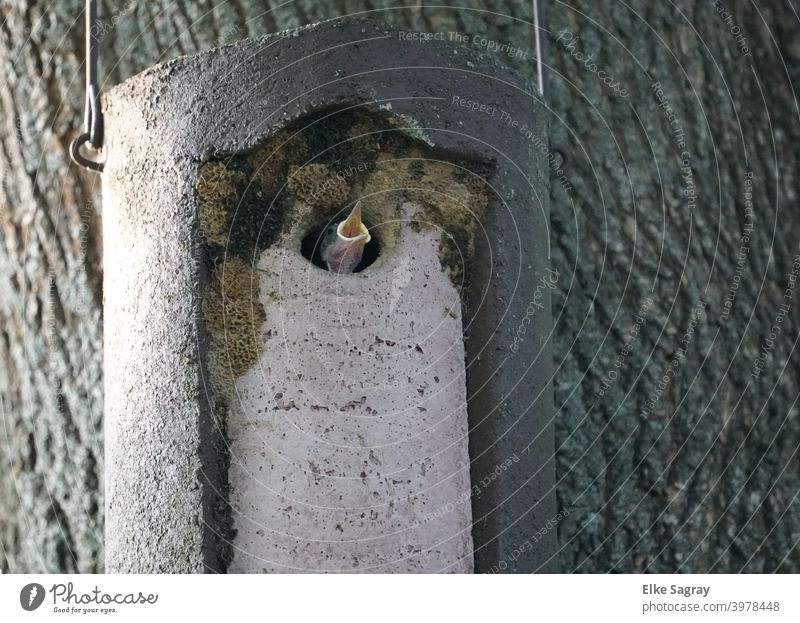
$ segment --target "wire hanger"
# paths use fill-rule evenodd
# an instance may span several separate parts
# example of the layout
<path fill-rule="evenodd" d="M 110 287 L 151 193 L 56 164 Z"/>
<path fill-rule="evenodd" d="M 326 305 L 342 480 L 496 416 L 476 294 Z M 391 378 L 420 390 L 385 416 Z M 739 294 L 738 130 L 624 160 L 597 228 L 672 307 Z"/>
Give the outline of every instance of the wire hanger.
<path fill-rule="evenodd" d="M 103 151 L 104 125 L 100 102 L 99 87 L 97 83 L 98 41 L 96 34 L 97 6 L 96 0 L 86 0 L 85 16 L 86 70 L 86 94 L 83 132 L 72 141 L 70 148 L 70 154 L 73 161 L 80 166 L 95 172 L 103 172 L 105 161 L 100 159 Z M 541 39 L 541 22 L 539 0 L 533 0 L 535 43 L 537 62 L 537 80 L 541 98 L 546 99 L 544 67 Z M 568 161 L 566 150 L 560 146 L 554 146 L 552 150 L 562 156 L 562 168 L 566 168 Z M 94 154 L 90 159 L 83 155 L 82 149 L 84 146 Z"/>
<path fill-rule="evenodd" d="M 100 103 L 99 88 L 97 84 L 97 67 L 98 53 L 97 48 L 98 42 L 95 28 L 97 17 L 97 7 L 96 0 L 86 0 L 85 18 L 85 28 L 86 56 L 85 60 L 86 72 L 86 94 L 83 132 L 73 140 L 70 146 L 70 156 L 75 163 L 82 167 L 95 172 L 102 172 L 104 167 L 104 160 L 99 159 L 103 151 L 104 125 Z M 80 149 L 84 146 L 95 154 L 92 158 L 85 157 Z"/>
<path fill-rule="evenodd" d="M 543 50 L 541 42 L 542 20 L 540 12 L 540 0 L 532 0 L 532 4 L 534 21 L 534 35 L 537 63 L 537 79 L 540 95 L 545 105 L 549 108 L 549 100 L 548 102 L 549 91 L 545 77 L 543 54 Z M 558 167 L 555 171 L 551 171 L 550 178 L 558 177 L 557 172 L 565 173 L 568 169 L 570 164 L 570 160 L 567 148 L 559 144 L 551 144 L 549 149 L 560 157 L 561 161 Z"/>

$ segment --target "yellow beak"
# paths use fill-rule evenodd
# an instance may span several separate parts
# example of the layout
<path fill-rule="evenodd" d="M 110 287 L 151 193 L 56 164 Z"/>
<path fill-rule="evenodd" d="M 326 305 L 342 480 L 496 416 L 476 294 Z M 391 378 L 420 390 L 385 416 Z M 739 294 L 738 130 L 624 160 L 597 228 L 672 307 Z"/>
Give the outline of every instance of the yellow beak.
<path fill-rule="evenodd" d="M 364 244 L 370 241 L 371 237 L 368 230 L 361 220 L 361 202 L 358 201 L 346 219 L 339 224 L 337 228 L 337 232 L 338 236 L 347 239 L 359 238 L 364 236 Z"/>

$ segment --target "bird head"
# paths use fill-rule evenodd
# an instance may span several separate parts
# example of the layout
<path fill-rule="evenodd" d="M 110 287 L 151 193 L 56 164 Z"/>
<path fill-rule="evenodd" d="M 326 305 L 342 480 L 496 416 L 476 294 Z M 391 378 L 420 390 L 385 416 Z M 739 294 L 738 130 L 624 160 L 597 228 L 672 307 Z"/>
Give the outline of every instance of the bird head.
<path fill-rule="evenodd" d="M 320 242 L 320 253 L 329 271 L 337 273 L 352 273 L 361 261 L 365 245 L 371 240 L 370 233 L 361 220 L 361 205 L 359 201 L 347 217 L 336 225 L 332 225 L 327 229 Z"/>

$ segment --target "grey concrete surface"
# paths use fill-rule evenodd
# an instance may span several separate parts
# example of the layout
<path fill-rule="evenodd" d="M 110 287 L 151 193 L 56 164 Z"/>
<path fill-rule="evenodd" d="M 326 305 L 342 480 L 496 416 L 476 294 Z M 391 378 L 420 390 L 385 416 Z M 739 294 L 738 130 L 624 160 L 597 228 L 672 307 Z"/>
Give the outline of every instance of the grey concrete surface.
<path fill-rule="evenodd" d="M 202 367 L 205 337 L 198 308 L 204 276 L 197 233 L 197 214 L 193 191 L 199 166 L 206 157 L 249 150 L 294 119 L 325 106 L 391 106 L 392 115 L 412 120 L 428 143 L 444 151 L 496 164 L 489 180 L 494 192 L 472 279 L 477 286 L 466 307 L 468 401 L 473 482 L 489 481 L 473 505 L 476 570 L 483 571 L 504 560 L 509 571 L 536 571 L 554 550 L 555 534 L 548 534 L 516 559 L 511 554 L 554 514 L 551 357 L 546 341 L 551 323 L 548 310 L 536 315 L 518 352 L 508 350 L 529 306 L 528 298 L 547 263 L 547 182 L 544 154 L 520 132 L 521 119 L 539 137 L 545 134 L 545 114 L 526 88 L 498 62 L 437 42 L 426 44 L 400 41 L 396 30 L 364 21 L 331 22 L 228 47 L 156 66 L 112 89 L 105 98 L 109 160 L 104 174 L 105 324 L 107 570 L 114 572 L 163 572 L 224 571 L 228 563 L 225 534 L 218 524 L 227 476 L 213 454 L 225 442 L 208 405 Z M 504 123 L 455 104 L 454 95 L 510 112 L 519 124 Z M 498 476 L 490 476 L 513 457 L 517 459 Z M 549 291 L 539 301 L 549 310 Z"/>
<path fill-rule="evenodd" d="M 440 264 L 438 231 L 413 231 L 410 213 L 394 248 L 362 272 L 340 276 L 318 268 L 297 253 L 301 237 L 289 234 L 262 253 L 257 269 L 267 320 L 259 330 L 264 346 L 260 360 L 237 382 L 229 416 L 231 502 L 236 532 L 231 572 L 469 572 L 473 569 L 465 364 L 459 293 Z"/>

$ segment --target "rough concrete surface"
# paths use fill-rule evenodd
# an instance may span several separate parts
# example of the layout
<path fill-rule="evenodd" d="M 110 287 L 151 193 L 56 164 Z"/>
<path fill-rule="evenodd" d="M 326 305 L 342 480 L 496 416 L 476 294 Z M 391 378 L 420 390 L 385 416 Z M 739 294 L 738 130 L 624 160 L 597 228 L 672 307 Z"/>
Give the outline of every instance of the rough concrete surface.
<path fill-rule="evenodd" d="M 390 256 L 358 273 L 341 276 L 316 267 L 299 254 L 299 237 L 287 236 L 263 253 L 257 266 L 267 319 L 259 331 L 265 347 L 259 360 L 237 383 L 229 417 L 231 502 L 236 530 L 231 572 L 337 571 L 358 572 L 467 572 L 473 570 L 465 365 L 459 293 L 440 266 L 437 231 L 415 232 L 406 223 Z"/>
<path fill-rule="evenodd" d="M 489 481 L 483 495 L 473 500 L 476 570 L 485 570 L 508 555 L 554 514 L 552 416 L 548 314 L 537 315 L 522 349 L 511 357 L 509 347 L 529 303 L 516 293 L 532 291 L 547 262 L 547 183 L 543 155 L 514 127 L 488 119 L 452 102 L 457 93 L 528 119 L 531 131 L 544 135 L 545 117 L 533 95 L 501 63 L 437 42 L 422 46 L 400 40 L 391 28 L 360 20 L 330 22 L 291 32 L 242 43 L 156 66 L 112 89 L 105 98 L 108 162 L 102 181 L 110 205 L 104 225 L 106 256 L 106 428 L 107 440 L 106 541 L 108 571 L 225 571 L 216 514 L 228 477 L 212 455 L 224 432 L 209 409 L 203 367 L 206 339 L 198 299 L 205 280 L 194 191 L 201 162 L 213 155 L 239 153 L 255 147 L 296 118 L 328 106 L 362 106 L 387 110 L 400 119 L 412 120 L 418 136 L 439 150 L 497 164 L 488 181 L 493 191 L 482 237 L 476 243 L 475 289 L 465 309 L 472 482 L 481 482 L 514 457 L 513 464 Z M 508 565 L 511 571 L 540 570 L 554 548 L 554 533 Z M 549 292 L 540 301 L 548 307 Z"/>

